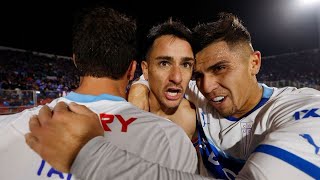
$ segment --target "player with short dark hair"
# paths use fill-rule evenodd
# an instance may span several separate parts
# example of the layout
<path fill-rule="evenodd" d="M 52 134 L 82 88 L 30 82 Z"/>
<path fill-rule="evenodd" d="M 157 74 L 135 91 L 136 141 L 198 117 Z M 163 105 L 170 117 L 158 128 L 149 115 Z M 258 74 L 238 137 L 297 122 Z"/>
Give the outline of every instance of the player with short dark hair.
<path fill-rule="evenodd" d="M 194 60 L 193 52 L 191 47 L 192 41 L 192 32 L 181 22 L 170 20 L 152 27 L 146 37 L 144 50 L 145 58 L 141 63 L 143 74 L 141 78 L 148 79 L 150 90 L 148 102 L 149 104 L 149 108 L 145 110 L 169 119 L 183 128 L 191 140 L 195 132 L 196 124 L 196 116 L 193 104 L 184 98 L 184 94 L 192 75 Z M 130 102 L 131 97 L 129 93 L 128 99 Z M 140 101 L 136 99 L 134 104 Z"/>
<path fill-rule="evenodd" d="M 0 155 L 0 175 L 1 179 L 48 179 L 52 178 L 67 179 L 100 179 L 91 174 L 74 175 L 61 173 L 68 171 L 78 152 L 74 152 L 73 147 L 86 144 L 86 140 L 76 141 L 86 136 L 80 132 L 92 132 L 91 136 L 97 137 L 90 143 L 104 143 L 104 145 L 94 148 L 90 148 L 86 153 L 85 158 L 76 160 L 85 162 L 92 157 L 91 153 L 98 152 L 107 145 L 148 162 L 159 164 L 163 167 L 194 173 L 197 167 L 197 158 L 195 149 L 189 139 L 181 128 L 169 120 L 141 110 L 126 101 L 126 88 L 129 81 L 133 78 L 136 67 L 135 57 L 136 47 L 136 24 L 132 19 L 117 11 L 110 8 L 96 7 L 84 12 L 74 30 L 73 48 L 74 52 L 74 62 L 81 73 L 82 79 L 78 88 L 66 96 L 54 100 L 49 104 L 41 108 L 41 106 L 8 116 L 0 116 L 0 132 L 1 136 Z M 53 129 L 52 123 L 62 120 L 48 122 L 40 121 L 34 116 L 40 112 L 48 112 L 60 118 L 67 106 L 75 113 L 85 114 L 89 112 L 86 107 L 95 112 L 85 116 L 95 118 L 95 121 L 87 121 L 82 119 L 74 118 L 66 123 L 70 127 L 59 129 L 55 139 L 44 140 L 44 135 L 35 137 L 30 134 L 25 135 L 30 146 L 45 158 L 49 156 L 55 159 L 61 158 L 66 162 L 62 165 L 57 166 L 54 160 L 45 161 L 28 147 L 23 136 L 31 131 L 36 134 L 42 132 L 50 134 Z M 133 162 L 121 160 L 122 153 L 117 153 L 118 156 L 113 156 L 113 164 L 105 168 L 109 179 L 125 179 L 138 177 L 141 173 L 137 174 L 123 175 L 117 171 L 118 167 L 124 171 L 131 168 Z M 54 147 L 61 147 L 56 151 L 48 151 L 38 146 L 39 142 L 50 144 Z M 86 164 L 89 169 L 99 168 L 99 164 Z M 30 117 L 32 117 L 32 121 L 28 124 Z M 62 153 L 68 151 L 67 156 Z M 81 104 L 76 106 L 74 102 Z"/>
<path fill-rule="evenodd" d="M 196 82 L 191 82 L 187 91 L 188 97 L 196 106 L 199 120 L 200 147 L 206 167 L 214 177 L 226 179 L 320 179 L 320 160 L 319 156 L 320 128 L 320 92 L 314 89 L 308 88 L 299 89 L 292 87 L 277 88 L 258 83 L 256 75 L 259 71 L 261 63 L 261 53 L 254 50 L 251 43 L 247 37 L 248 33 L 237 17 L 227 13 L 220 16 L 217 22 L 197 25 L 194 35 L 196 39 L 195 51 L 196 55 L 195 76 Z M 93 174 L 100 179 L 108 179 L 108 173 L 102 168 L 112 165 L 113 157 L 118 154 L 125 154 L 125 152 L 108 146 L 103 146 L 99 152 L 92 153 L 87 162 L 77 160 L 85 157 L 86 153 L 80 152 L 93 148 L 101 147 L 102 143 L 92 144 L 93 139 L 83 147 L 77 145 L 74 151 L 77 152 L 77 148 L 82 148 L 75 161 L 72 165 L 72 172 L 87 174 Z M 145 178 L 145 174 L 151 175 L 147 179 L 207 179 L 196 175 L 166 168 L 158 164 L 148 163 L 133 155 L 128 154 L 120 156 L 118 160 L 134 162 L 127 171 L 116 170 L 126 174 L 134 174 L 142 172 L 138 178 Z M 60 117 L 48 115 L 42 119 L 45 112 L 38 114 L 41 121 L 58 120 Z M 72 113 L 65 108 L 66 119 L 61 122 L 52 121 L 54 125 L 62 127 Z M 95 120 L 85 115 L 76 114 L 78 119 Z M 99 164 L 97 168 L 84 168 L 87 163 Z M 36 143 L 43 148 L 50 148 L 42 142 Z M 49 138 L 53 138 L 59 133 L 53 133 Z M 39 137 L 47 133 L 37 133 Z M 52 152 L 59 147 L 51 147 Z M 55 160 L 55 156 L 50 159 Z M 57 158 L 63 162 L 62 158 Z M 79 140 L 88 138 L 84 137 Z"/>

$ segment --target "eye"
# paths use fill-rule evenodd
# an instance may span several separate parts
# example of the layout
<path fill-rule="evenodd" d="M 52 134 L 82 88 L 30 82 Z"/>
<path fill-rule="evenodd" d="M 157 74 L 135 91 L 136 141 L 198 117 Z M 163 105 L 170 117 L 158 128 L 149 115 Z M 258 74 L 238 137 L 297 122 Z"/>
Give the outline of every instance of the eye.
<path fill-rule="evenodd" d="M 159 64 L 161 66 L 169 66 L 169 62 L 167 61 L 160 61 Z"/>
<path fill-rule="evenodd" d="M 188 68 L 192 68 L 193 67 L 193 63 L 189 62 L 184 62 L 183 65 L 183 67 Z"/>
<path fill-rule="evenodd" d="M 215 66 L 213 69 L 214 72 L 217 73 L 218 73 L 224 70 L 225 68 L 226 70 L 226 66 L 222 65 L 218 65 L 219 66 Z"/>

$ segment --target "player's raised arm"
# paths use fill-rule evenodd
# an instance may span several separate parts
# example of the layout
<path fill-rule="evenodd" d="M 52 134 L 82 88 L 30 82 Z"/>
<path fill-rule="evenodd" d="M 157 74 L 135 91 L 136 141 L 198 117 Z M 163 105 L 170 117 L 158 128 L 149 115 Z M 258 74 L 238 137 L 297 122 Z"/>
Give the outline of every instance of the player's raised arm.
<path fill-rule="evenodd" d="M 135 80 L 131 86 L 129 90 L 128 97 L 128 101 L 141 109 L 147 111 L 149 111 L 149 99 L 148 101 L 149 96 L 149 92 L 148 81 L 145 80 L 142 74 L 140 77 L 140 78 Z"/>

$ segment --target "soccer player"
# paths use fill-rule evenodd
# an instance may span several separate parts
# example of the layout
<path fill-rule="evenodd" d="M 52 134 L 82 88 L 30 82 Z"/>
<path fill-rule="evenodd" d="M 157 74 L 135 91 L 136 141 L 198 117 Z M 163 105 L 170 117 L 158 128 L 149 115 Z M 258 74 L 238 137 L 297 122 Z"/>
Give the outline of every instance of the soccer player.
<path fill-rule="evenodd" d="M 319 139 L 320 128 L 315 124 L 319 124 L 320 116 L 319 91 L 307 88 L 299 89 L 291 87 L 279 88 L 269 87 L 257 82 L 256 75 L 259 71 L 261 63 L 261 55 L 259 51 L 253 51 L 250 34 L 238 18 L 231 14 L 223 13 L 217 22 L 199 25 L 195 29 L 194 37 L 196 43 L 193 50 L 196 54 L 196 62 L 194 75 L 195 81 L 191 81 L 186 93 L 188 99 L 196 105 L 199 123 L 199 141 L 202 158 L 207 169 L 213 177 L 222 178 L 235 178 L 242 168 L 239 176 L 251 179 L 259 179 L 263 178 L 278 179 L 282 177 L 303 179 L 307 177 L 320 178 L 320 161 L 317 150 Z M 277 164 L 282 164 L 281 173 L 275 168 Z M 311 167 L 307 171 L 306 167 Z"/>
<path fill-rule="evenodd" d="M 45 161 L 26 145 L 24 135 L 29 132 L 28 122 L 31 116 L 40 112 L 47 112 L 60 116 L 62 108 L 69 104 L 70 109 L 74 109 L 73 101 L 79 103 L 80 109 L 74 113 L 86 114 L 85 105 L 94 112 L 86 117 L 96 118 L 100 121 L 87 121 L 89 125 L 82 127 L 78 125 L 84 122 L 80 119 L 69 120 L 70 128 L 61 128 L 58 134 L 65 137 L 57 140 L 46 140 L 47 144 L 52 142 L 54 147 L 61 147 L 60 152 L 67 151 L 80 144 L 74 138 L 80 132 L 92 132 L 96 137 L 92 144 L 103 142 L 129 154 L 145 161 L 159 164 L 163 167 L 194 173 L 197 167 L 197 159 L 196 152 L 190 140 L 179 126 L 169 120 L 141 110 L 126 101 L 126 87 L 129 81 L 133 78 L 136 67 L 135 57 L 136 53 L 136 26 L 133 20 L 110 8 L 97 7 L 84 12 L 74 29 L 73 40 L 74 62 L 81 74 L 82 80 L 78 88 L 64 97 L 56 99 L 46 106 L 29 109 L 17 114 L 0 117 L 0 132 L 1 136 L 0 155 L 0 179 L 83 179 L 79 176 L 61 173 L 66 170 L 60 167 L 52 168 L 52 161 Z M 113 164 L 105 167 L 108 172 L 108 179 L 117 179 L 124 176 L 116 168 L 121 167 L 123 171 L 130 168 L 133 162 L 127 161 L 125 162 L 113 155 L 114 159 Z M 29 125 L 32 132 L 51 132 L 51 122 L 30 121 Z M 74 157 L 68 158 L 62 154 L 56 152 L 53 156 L 68 160 L 67 164 L 72 164 Z M 98 149 L 89 148 L 86 158 L 91 158 L 90 153 L 100 152 L 101 145 Z M 85 174 L 91 179 L 98 179 L 93 174 Z M 140 174 L 130 174 L 130 178 L 136 179 Z M 88 168 L 98 168 L 99 164 L 91 164 Z M 40 148 L 41 155 L 48 154 Z M 42 138 L 38 137 L 37 141 L 42 142 Z M 80 141 L 81 144 L 87 141 Z M 94 129 L 85 129 L 89 127 Z M 68 136 L 69 132 L 73 134 Z"/>
<path fill-rule="evenodd" d="M 320 92 L 314 89 L 306 88 L 299 89 L 292 87 L 277 88 L 264 85 L 257 82 L 256 75 L 259 71 L 261 63 L 261 52 L 253 50 L 250 34 L 237 17 L 228 13 L 223 13 L 216 22 L 198 25 L 195 29 L 194 37 L 196 42 L 193 49 L 196 54 L 195 77 L 196 81 L 189 84 L 189 88 L 186 92 L 190 100 L 196 105 L 200 126 L 199 130 L 203 160 L 207 168 L 214 177 L 230 179 L 320 179 L 320 160 L 319 156 L 320 128 Z M 85 157 L 85 153 L 80 152 L 99 146 L 90 142 L 83 146 L 78 146 L 73 149 L 82 148 L 72 166 L 72 172 L 94 174 L 105 180 L 108 173 L 98 169 L 87 169 L 83 167 L 87 162 L 98 164 L 102 167 L 112 164 L 112 155 L 125 153 L 118 149 L 114 149 L 110 146 L 104 147 L 103 152 L 93 153 L 91 159 L 86 162 L 77 160 Z M 143 162 L 139 158 L 128 155 L 122 159 L 133 162 L 131 172 L 133 173 L 137 171 L 152 174 L 148 179 L 206 179 L 195 175 L 162 167 L 156 164 Z M 41 142 L 34 142 L 36 146 L 55 152 L 59 148 L 53 148 Z M 43 117 L 38 117 L 43 121 L 48 121 L 60 119 L 59 117 L 50 115 Z M 68 116 L 74 113 L 65 109 L 65 118 L 72 119 Z M 78 118 L 93 119 L 84 115 L 76 114 Z M 103 160 L 99 160 L 100 154 L 110 155 Z M 56 134 L 50 136 L 46 133 L 39 133 L 34 136 L 46 135 L 54 138 Z M 52 156 L 47 158 L 57 162 L 59 160 Z M 57 121 L 56 125 L 62 124 Z"/>
<path fill-rule="evenodd" d="M 150 29 L 146 39 L 144 42 L 145 48 L 145 56 L 146 60 L 142 61 L 141 65 L 144 78 L 149 81 L 150 92 L 148 98 L 149 108 L 146 110 L 158 115 L 169 119 L 182 127 L 191 140 L 195 132 L 196 124 L 196 116 L 193 104 L 184 98 L 184 94 L 192 75 L 194 60 L 193 52 L 191 47 L 192 35 L 191 31 L 181 23 L 170 20 L 154 27 Z"/>

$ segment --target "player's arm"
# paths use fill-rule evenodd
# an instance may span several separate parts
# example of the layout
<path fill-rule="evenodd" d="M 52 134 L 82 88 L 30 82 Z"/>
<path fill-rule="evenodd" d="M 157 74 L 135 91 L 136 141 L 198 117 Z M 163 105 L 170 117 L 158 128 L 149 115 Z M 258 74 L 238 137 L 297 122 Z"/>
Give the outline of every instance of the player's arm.
<path fill-rule="evenodd" d="M 73 103 L 69 105 L 69 109 L 62 101 L 54 107 L 53 111 L 46 106 L 41 109 L 38 116 L 34 116 L 30 121 L 29 126 L 31 132 L 26 135 L 26 141 L 29 146 L 44 159 L 57 170 L 64 172 L 70 172 L 76 177 L 82 179 L 160 179 L 184 180 L 193 179 L 205 179 L 205 178 L 188 173 L 173 170 L 162 167 L 158 164 L 149 162 L 133 154 L 114 146 L 103 137 L 103 131 L 98 118 L 96 114 L 84 106 Z"/>
<path fill-rule="evenodd" d="M 143 110 L 148 111 L 149 111 L 149 99 L 148 101 L 149 95 L 149 86 L 148 81 L 144 79 L 144 78 L 142 74 L 140 77 L 133 82 L 129 90 L 128 95 L 128 100 L 129 102 Z"/>
<path fill-rule="evenodd" d="M 258 145 L 254 152 L 249 158 L 244 167 L 239 173 L 239 177 L 247 179 L 320 179 L 320 135 L 320 96 L 307 95 L 300 99 L 294 98 L 293 94 L 285 98 L 279 99 L 279 103 L 275 103 L 274 107 L 269 116 L 270 126 L 268 133 L 263 142 Z"/>
<path fill-rule="evenodd" d="M 29 122 L 30 133 L 25 134 L 26 143 L 37 153 L 57 170 L 64 172 L 69 172 L 71 165 L 82 146 L 86 144 L 90 140 L 95 137 L 104 135 L 104 131 L 101 126 L 97 115 L 89 109 L 82 105 L 71 103 L 67 106 L 64 102 L 59 102 L 52 111 L 48 106 L 43 106 L 40 110 L 38 116 L 32 116 Z"/>
<path fill-rule="evenodd" d="M 83 147 L 73 164 L 71 169 L 71 173 L 77 177 L 84 180 L 88 180 L 97 179 L 104 180 L 111 179 L 118 180 L 126 179 L 130 180 L 141 179 L 164 180 L 205 180 L 209 179 L 198 175 L 170 169 L 161 166 L 141 159 L 133 154 L 119 149 L 106 141 L 102 137 L 98 137 L 93 139 Z"/>

